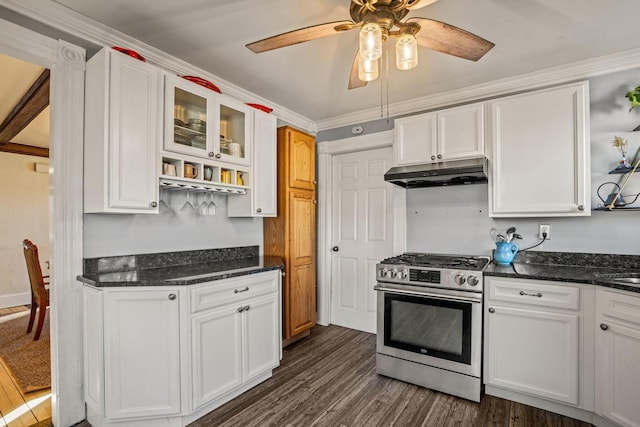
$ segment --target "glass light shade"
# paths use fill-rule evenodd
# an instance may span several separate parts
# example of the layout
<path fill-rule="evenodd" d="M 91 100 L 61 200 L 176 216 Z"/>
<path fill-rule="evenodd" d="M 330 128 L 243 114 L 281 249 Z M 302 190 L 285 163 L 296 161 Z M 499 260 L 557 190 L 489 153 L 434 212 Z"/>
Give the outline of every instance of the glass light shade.
<path fill-rule="evenodd" d="M 382 55 L 382 32 L 380 26 L 376 23 L 367 23 L 362 28 L 359 34 L 359 55 L 370 61 L 378 60 Z"/>
<path fill-rule="evenodd" d="M 366 82 L 376 80 L 378 77 L 378 60 L 374 60 L 372 61 L 368 60 L 361 55 L 359 57 L 358 63 L 359 79 Z"/>
<path fill-rule="evenodd" d="M 417 42 L 415 36 L 411 34 L 403 34 L 398 40 L 396 44 L 396 65 L 399 70 L 409 70 L 416 67 L 418 63 L 418 59 Z"/>

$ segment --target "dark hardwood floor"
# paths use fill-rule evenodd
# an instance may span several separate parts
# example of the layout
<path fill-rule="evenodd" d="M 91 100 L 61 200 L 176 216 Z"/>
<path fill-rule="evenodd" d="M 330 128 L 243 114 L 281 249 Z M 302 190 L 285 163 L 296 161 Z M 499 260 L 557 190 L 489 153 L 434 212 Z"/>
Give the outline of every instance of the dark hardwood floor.
<path fill-rule="evenodd" d="M 335 326 L 316 326 L 309 337 L 286 348 L 281 366 L 276 369 L 273 377 L 193 423 L 190 427 L 217 426 L 458 426 L 577 426 L 589 426 L 589 424 L 517 403 L 485 395 L 479 404 L 381 376 L 375 373 L 375 335 Z"/>

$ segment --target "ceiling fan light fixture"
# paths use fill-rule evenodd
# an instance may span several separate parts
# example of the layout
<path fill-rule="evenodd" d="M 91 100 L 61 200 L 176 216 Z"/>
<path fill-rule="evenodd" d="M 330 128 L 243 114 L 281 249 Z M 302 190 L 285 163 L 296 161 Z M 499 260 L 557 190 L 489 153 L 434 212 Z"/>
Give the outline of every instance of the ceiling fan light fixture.
<path fill-rule="evenodd" d="M 403 34 L 398 39 L 396 43 L 396 65 L 399 70 L 409 70 L 415 68 L 418 63 L 418 46 L 416 38 L 413 34 Z"/>
<path fill-rule="evenodd" d="M 359 55 L 370 61 L 374 61 L 378 59 L 382 56 L 382 30 L 379 24 L 373 22 L 369 22 L 362 27 L 359 36 Z"/>
<path fill-rule="evenodd" d="M 361 81 L 367 82 L 377 80 L 379 72 L 378 67 L 378 60 L 371 61 L 360 55 L 358 61 L 358 76 Z"/>

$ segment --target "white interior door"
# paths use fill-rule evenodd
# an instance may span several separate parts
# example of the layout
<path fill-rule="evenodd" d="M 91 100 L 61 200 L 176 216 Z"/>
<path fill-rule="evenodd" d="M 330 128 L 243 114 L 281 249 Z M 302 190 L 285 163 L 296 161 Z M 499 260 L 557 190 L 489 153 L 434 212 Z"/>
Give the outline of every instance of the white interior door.
<path fill-rule="evenodd" d="M 376 295 L 373 288 L 376 283 L 375 265 L 383 259 L 393 255 L 394 210 L 392 184 L 385 183 L 383 175 L 390 168 L 392 157 L 392 148 L 383 148 L 333 156 L 332 168 L 332 226 L 331 323 L 372 333 L 376 332 Z"/>

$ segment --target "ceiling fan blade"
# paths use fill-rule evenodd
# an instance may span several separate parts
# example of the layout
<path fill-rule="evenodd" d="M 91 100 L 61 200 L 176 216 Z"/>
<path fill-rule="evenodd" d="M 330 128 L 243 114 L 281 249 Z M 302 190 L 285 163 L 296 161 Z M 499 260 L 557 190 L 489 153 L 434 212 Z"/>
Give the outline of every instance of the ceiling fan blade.
<path fill-rule="evenodd" d="M 420 46 L 426 47 L 437 51 L 473 61 L 477 61 L 496 45 L 495 44 L 469 32 L 451 25 L 438 21 L 430 19 L 417 17 L 408 19 L 407 22 L 415 22 L 419 24 L 421 28 L 415 36 L 417 41 Z"/>
<path fill-rule="evenodd" d="M 358 61 L 359 55 L 359 51 L 356 52 L 352 65 L 350 73 L 349 80 L 348 88 L 349 90 L 366 86 L 368 82 L 360 80 L 359 77 Z"/>
<path fill-rule="evenodd" d="M 407 5 L 405 9 L 414 10 L 419 9 L 436 2 L 438 0 L 410 0 Z"/>
<path fill-rule="evenodd" d="M 336 21 L 303 28 L 274 36 L 245 45 L 255 53 L 259 53 L 288 46 L 313 40 L 336 34 L 345 30 L 357 27 L 358 25 L 351 21 Z M 335 27 L 341 27 L 338 29 Z"/>

